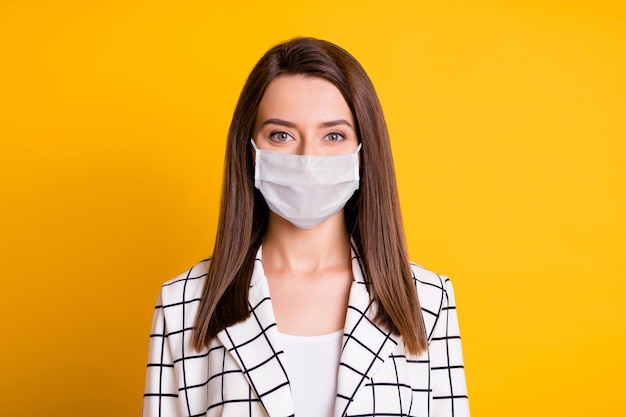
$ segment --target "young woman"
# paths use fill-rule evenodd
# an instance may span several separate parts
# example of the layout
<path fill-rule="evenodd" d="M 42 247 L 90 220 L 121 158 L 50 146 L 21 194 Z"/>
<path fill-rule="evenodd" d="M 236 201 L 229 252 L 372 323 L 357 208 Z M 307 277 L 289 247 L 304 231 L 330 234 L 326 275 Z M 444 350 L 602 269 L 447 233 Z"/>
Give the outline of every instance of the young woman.
<path fill-rule="evenodd" d="M 269 416 L 273 417 L 388 416 L 469 416 L 459 330 L 450 280 L 408 262 L 387 128 L 373 85 L 359 63 L 342 48 L 324 41 L 300 37 L 270 49 L 253 69 L 241 93 L 228 134 L 222 202 L 213 257 L 163 285 L 157 304 L 152 327 L 143 416 Z"/>

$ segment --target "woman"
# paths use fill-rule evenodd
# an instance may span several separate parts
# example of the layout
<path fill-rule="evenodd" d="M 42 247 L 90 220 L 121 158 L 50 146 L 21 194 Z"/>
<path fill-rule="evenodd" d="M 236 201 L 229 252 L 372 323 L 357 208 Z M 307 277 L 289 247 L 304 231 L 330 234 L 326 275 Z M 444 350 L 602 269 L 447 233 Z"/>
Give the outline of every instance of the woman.
<path fill-rule="evenodd" d="M 464 416 L 469 415 L 461 348 L 452 288 L 449 280 L 408 262 L 387 129 L 373 85 L 358 62 L 344 50 L 326 41 L 299 37 L 270 49 L 253 69 L 241 93 L 228 134 L 222 202 L 213 258 L 199 263 L 184 274 L 163 285 L 153 319 L 143 416 L 316 416 Z"/>

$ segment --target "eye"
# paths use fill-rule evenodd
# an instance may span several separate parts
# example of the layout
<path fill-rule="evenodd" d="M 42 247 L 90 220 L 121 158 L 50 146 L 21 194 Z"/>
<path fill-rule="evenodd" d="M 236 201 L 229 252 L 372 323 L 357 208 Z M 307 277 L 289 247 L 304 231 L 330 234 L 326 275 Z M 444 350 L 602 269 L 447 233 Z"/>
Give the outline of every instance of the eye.
<path fill-rule="evenodd" d="M 345 136 L 342 134 L 337 132 L 333 132 L 326 135 L 326 140 L 328 140 L 330 142 L 336 142 L 341 141 L 345 139 Z"/>
<path fill-rule="evenodd" d="M 277 132 L 272 132 L 270 135 L 270 139 L 277 142 L 284 142 L 288 141 L 292 138 L 291 137 L 287 132 L 283 131 L 275 131 Z"/>

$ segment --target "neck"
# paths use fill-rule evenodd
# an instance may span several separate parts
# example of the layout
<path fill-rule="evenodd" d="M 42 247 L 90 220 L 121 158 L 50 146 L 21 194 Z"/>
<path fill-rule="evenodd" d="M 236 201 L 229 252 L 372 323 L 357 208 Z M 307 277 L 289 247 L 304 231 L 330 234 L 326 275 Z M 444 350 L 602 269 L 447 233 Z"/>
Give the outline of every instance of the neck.
<path fill-rule="evenodd" d="M 313 229 L 300 229 L 274 213 L 270 212 L 268 222 L 268 227 L 263 240 L 263 263 L 266 271 L 275 270 L 310 273 L 330 267 L 335 267 L 346 264 L 350 266 L 350 238 L 345 226 L 343 209 L 341 210 Z"/>

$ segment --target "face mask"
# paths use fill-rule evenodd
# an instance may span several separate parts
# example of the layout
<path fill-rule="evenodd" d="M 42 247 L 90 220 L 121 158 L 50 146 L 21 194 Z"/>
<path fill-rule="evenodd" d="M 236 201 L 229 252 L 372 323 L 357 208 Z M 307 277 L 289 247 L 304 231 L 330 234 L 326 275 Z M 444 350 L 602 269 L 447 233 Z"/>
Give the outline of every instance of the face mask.
<path fill-rule="evenodd" d="M 313 228 L 343 208 L 349 199 L 359 187 L 358 154 L 361 148 L 361 143 L 353 153 L 333 155 L 295 155 L 258 149 L 255 143 L 251 140 L 256 153 L 255 162 L 255 187 L 259 189 L 270 209 L 275 213 L 299 228 L 306 229 Z"/>

